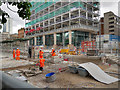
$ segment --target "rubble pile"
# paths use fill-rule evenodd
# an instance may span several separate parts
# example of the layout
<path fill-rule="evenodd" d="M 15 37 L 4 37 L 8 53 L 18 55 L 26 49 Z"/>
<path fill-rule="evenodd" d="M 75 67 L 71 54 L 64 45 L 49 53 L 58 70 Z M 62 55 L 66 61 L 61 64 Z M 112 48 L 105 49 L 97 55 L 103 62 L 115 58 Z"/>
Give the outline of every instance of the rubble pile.
<path fill-rule="evenodd" d="M 108 58 L 106 62 L 110 64 L 115 64 L 120 65 L 120 58 L 116 56 L 112 55 L 107 55 L 107 59 Z"/>

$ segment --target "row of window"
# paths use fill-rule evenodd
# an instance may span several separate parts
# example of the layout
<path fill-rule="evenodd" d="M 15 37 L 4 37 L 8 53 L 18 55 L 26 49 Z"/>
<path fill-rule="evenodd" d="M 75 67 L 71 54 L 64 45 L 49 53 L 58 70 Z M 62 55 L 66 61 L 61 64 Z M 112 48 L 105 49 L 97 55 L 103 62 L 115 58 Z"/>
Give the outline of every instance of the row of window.
<path fill-rule="evenodd" d="M 74 31 L 70 32 L 72 33 L 72 44 L 75 46 L 80 46 L 80 44 L 84 39 L 85 41 L 89 40 L 89 33 L 88 32 L 78 31 Z M 62 33 L 57 33 L 56 36 L 56 44 L 59 46 L 63 46 L 63 43 L 66 47 L 69 43 L 69 32 L 66 32 Z M 54 45 L 54 35 L 52 34 L 50 35 L 46 35 L 45 38 L 45 45 L 50 46 Z M 36 44 L 38 45 L 42 45 L 43 43 L 43 37 L 42 36 L 38 36 L 37 38 L 36 36 Z M 30 44 L 33 44 L 34 40 L 34 37 L 30 42 Z M 94 35 L 92 33 L 91 38 L 94 39 Z"/>
<path fill-rule="evenodd" d="M 95 22 L 92 22 L 92 21 L 82 20 L 82 19 L 80 20 L 80 24 L 83 24 L 86 25 L 87 23 L 88 22 L 88 25 L 93 25 L 94 24 L 95 25 L 99 24 Z M 40 27 L 43 27 L 44 28 L 45 26 L 49 26 L 50 25 L 51 28 L 53 26 L 54 27 L 54 22 L 52 22 L 50 24 L 48 22 L 47 23 L 46 22 L 43 22 L 41 23 Z M 61 21 L 59 21 L 56 23 L 55 26 L 58 26 L 59 25 L 59 26 L 63 26 L 64 27 L 64 25 L 69 25 L 69 21 L 63 22 L 62 24 Z M 70 25 L 79 24 L 79 18 L 78 19 L 74 19 L 73 21 L 70 22 Z M 38 27 L 40 26 L 37 24 L 37 25 L 31 27 L 35 29 L 35 27 L 37 28 Z M 31 28 L 29 28 L 29 31 Z M 68 23 L 66 24 L 66 23 Z M 45 25 L 43 26 L 43 25 Z M 43 23 L 44 23 L 44 24 Z M 57 24 L 58 23 L 58 24 Z"/>

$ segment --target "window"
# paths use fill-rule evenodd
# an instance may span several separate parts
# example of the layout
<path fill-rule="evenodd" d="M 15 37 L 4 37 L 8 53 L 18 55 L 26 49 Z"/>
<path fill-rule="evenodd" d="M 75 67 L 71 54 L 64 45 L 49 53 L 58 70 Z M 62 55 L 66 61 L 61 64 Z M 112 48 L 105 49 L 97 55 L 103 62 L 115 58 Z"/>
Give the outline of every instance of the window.
<path fill-rule="evenodd" d="M 36 44 L 38 45 L 42 45 L 43 43 L 43 37 L 41 36 L 37 37 L 36 36 L 37 41 Z"/>
<path fill-rule="evenodd" d="M 114 28 L 113 30 L 109 30 L 109 32 L 114 32 Z"/>
<path fill-rule="evenodd" d="M 113 22 L 109 22 L 109 24 L 114 24 L 114 20 Z"/>
<path fill-rule="evenodd" d="M 107 40 L 102 41 L 105 43 L 106 43 L 110 42 Z"/>
<path fill-rule="evenodd" d="M 115 17 L 111 17 L 110 19 L 109 17 L 109 20 L 113 20 L 114 18 Z"/>
<path fill-rule="evenodd" d="M 109 28 L 114 28 L 114 26 L 109 26 Z"/>
<path fill-rule="evenodd" d="M 109 14 L 109 16 L 113 16 L 113 14 Z"/>

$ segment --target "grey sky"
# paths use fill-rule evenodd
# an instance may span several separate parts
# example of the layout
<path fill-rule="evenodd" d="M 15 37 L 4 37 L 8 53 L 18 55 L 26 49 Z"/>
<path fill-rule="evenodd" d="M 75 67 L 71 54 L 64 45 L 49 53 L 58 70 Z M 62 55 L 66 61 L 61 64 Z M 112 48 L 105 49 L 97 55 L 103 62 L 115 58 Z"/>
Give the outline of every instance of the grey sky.
<path fill-rule="evenodd" d="M 114 12 L 117 16 L 118 14 L 118 1 L 120 0 L 99 0 L 101 1 L 100 4 L 100 8 L 101 12 L 100 10 L 100 16 L 103 17 L 103 13 L 110 11 Z M 25 27 L 25 20 L 23 20 L 17 15 L 18 14 L 11 11 L 9 9 L 8 10 L 6 5 L 2 5 L 1 9 L 2 7 L 2 11 L 3 10 L 9 13 L 10 17 L 13 18 L 13 32 L 16 33 L 19 31 L 17 30 L 23 27 Z M 15 11 L 18 9 L 14 6 L 15 7 L 12 6 L 8 6 Z"/>

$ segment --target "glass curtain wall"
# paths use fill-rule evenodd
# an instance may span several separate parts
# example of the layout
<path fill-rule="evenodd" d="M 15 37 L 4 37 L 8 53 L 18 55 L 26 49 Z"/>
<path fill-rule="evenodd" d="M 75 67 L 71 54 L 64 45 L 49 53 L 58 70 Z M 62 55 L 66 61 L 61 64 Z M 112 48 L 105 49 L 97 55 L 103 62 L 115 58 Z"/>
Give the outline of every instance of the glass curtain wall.
<path fill-rule="evenodd" d="M 36 36 L 36 41 L 37 39 L 36 44 L 37 45 L 42 45 L 43 43 L 43 37 L 41 36 L 37 37 Z"/>
<path fill-rule="evenodd" d="M 51 35 L 46 35 L 45 38 L 45 45 L 49 46 L 53 46 L 54 44 L 54 38 L 53 34 Z"/>
<path fill-rule="evenodd" d="M 31 38 L 29 42 L 29 45 L 34 45 L 34 38 Z"/>
<path fill-rule="evenodd" d="M 63 37 L 62 33 L 57 33 L 56 36 L 57 39 L 56 42 L 58 46 L 62 46 L 63 45 L 62 40 L 62 35 Z"/>
<path fill-rule="evenodd" d="M 65 32 L 64 35 L 64 44 L 66 47 L 69 43 L 69 32 Z"/>
<path fill-rule="evenodd" d="M 72 31 L 72 44 L 75 46 L 80 46 L 81 42 L 84 41 L 88 41 L 89 39 L 89 33 L 88 32 L 78 31 Z"/>

